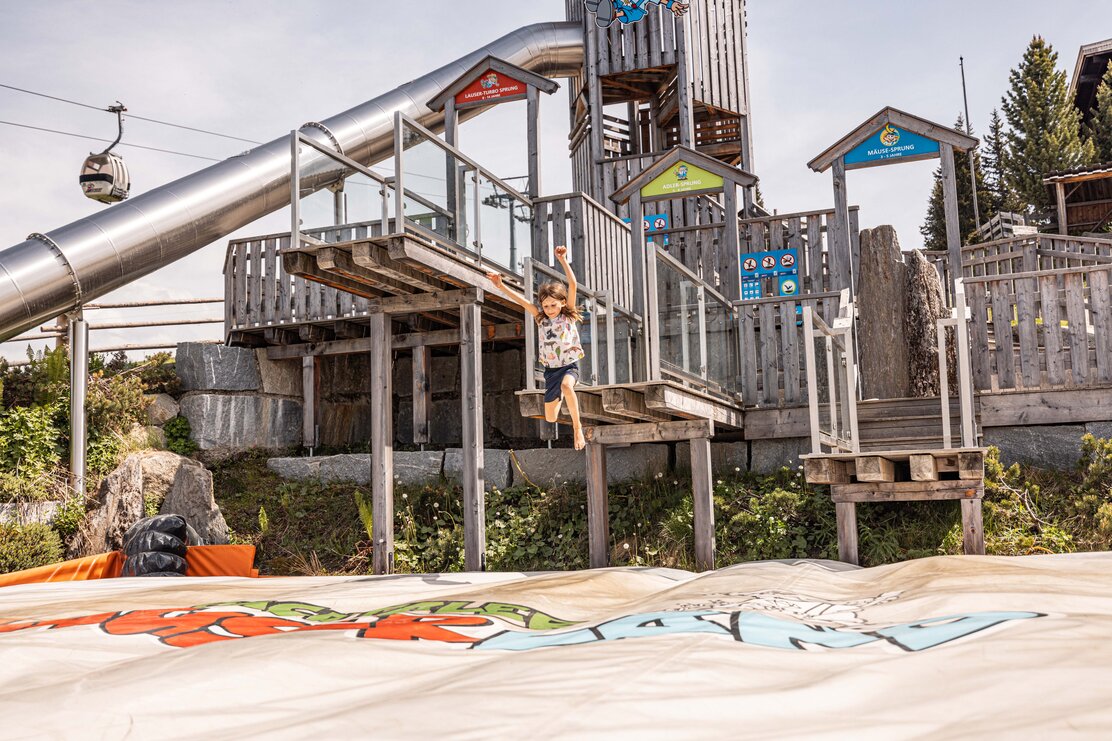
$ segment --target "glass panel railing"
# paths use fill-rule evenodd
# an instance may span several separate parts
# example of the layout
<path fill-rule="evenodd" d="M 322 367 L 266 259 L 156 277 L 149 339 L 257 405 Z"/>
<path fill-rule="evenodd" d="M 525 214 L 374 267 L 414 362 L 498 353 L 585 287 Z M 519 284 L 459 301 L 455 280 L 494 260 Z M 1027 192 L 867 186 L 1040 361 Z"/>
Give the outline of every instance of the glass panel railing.
<path fill-rule="evenodd" d="M 523 261 L 532 255 L 533 205 L 528 198 L 412 120 L 400 115 L 396 119 L 396 168 L 402 193 L 396 197 L 407 225 L 453 250 L 458 250 L 468 259 L 517 275 L 522 275 Z"/>
<path fill-rule="evenodd" d="M 531 255 L 531 237 L 532 207 L 480 170 L 477 180 L 482 259 L 515 273 L 521 273 L 523 259 Z"/>
<path fill-rule="evenodd" d="M 706 362 L 706 377 L 709 382 L 728 394 L 736 395 L 741 393 L 740 378 L 740 350 L 737 332 L 738 327 L 733 308 L 726 302 L 712 291 L 705 290 L 703 311 L 707 353 Z"/>
<path fill-rule="evenodd" d="M 470 167 L 446 149 L 438 139 L 403 121 L 400 134 L 402 154 L 397 164 L 404 195 L 401 199 L 404 216 L 408 222 L 436 235 L 451 244 L 467 248 L 467 183 Z"/>
<path fill-rule="evenodd" d="M 689 376 L 701 378 L 703 363 L 700 331 L 699 285 L 686 274 L 675 267 L 669 261 L 658 259 L 656 267 L 657 289 L 657 326 L 660 362 L 663 369 Z"/>

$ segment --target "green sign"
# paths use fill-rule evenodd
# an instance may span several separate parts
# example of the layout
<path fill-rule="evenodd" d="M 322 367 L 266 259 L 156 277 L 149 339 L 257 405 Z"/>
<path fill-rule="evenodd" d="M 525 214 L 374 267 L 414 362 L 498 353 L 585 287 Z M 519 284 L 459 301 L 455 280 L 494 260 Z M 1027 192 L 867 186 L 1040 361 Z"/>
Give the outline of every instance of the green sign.
<path fill-rule="evenodd" d="M 720 190 L 724 187 L 723 178 L 699 167 L 687 163 L 679 160 L 670 168 L 643 187 L 640 192 L 642 198 L 674 197 L 690 193 Z"/>

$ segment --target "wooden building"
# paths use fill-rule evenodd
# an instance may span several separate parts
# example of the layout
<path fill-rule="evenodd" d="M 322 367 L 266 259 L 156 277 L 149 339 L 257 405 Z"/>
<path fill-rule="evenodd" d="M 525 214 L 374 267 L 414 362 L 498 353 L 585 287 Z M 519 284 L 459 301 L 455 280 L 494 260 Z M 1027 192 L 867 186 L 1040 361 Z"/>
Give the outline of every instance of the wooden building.
<path fill-rule="evenodd" d="M 1042 180 L 1056 204 L 1057 232 L 1063 235 L 1072 233 L 1077 235 L 1102 232 L 1112 223 L 1112 162 L 1047 173 Z"/>

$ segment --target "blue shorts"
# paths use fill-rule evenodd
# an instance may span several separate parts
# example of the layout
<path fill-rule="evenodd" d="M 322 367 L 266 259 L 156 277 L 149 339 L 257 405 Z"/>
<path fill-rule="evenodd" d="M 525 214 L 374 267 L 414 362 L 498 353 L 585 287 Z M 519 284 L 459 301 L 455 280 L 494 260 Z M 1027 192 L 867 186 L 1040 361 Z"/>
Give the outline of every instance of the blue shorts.
<path fill-rule="evenodd" d="M 580 374 L 578 362 L 576 361 L 565 366 L 556 368 L 545 368 L 544 372 L 545 388 L 544 402 L 548 403 L 560 400 L 561 396 L 561 385 L 563 378 L 567 375 L 573 375 L 577 383 L 579 380 Z"/>

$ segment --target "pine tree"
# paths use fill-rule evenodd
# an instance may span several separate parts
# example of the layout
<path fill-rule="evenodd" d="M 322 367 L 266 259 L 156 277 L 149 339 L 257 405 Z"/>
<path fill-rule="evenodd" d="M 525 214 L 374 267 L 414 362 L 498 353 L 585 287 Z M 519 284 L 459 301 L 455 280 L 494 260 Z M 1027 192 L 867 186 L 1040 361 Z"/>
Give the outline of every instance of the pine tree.
<path fill-rule="evenodd" d="M 1110 61 L 1096 92 L 1096 98 L 1088 128 L 1096 151 L 1093 162 L 1112 162 L 1112 61 Z"/>
<path fill-rule="evenodd" d="M 940 165 L 934 172 L 934 183 L 924 224 L 919 228 L 924 238 L 924 249 L 935 250 L 947 250 L 942 172 Z M 973 202 L 968 153 L 954 152 L 954 159 L 958 201 L 959 232 L 964 244 L 977 229 Z M 993 204 L 994 196 L 985 183 L 985 169 L 980 156 L 976 154 L 977 187 L 978 203 L 982 224 L 997 212 Z M 963 116 L 959 114 L 953 128 L 962 133 L 966 133 Z"/>
<path fill-rule="evenodd" d="M 1069 97 L 1065 73 L 1056 68 L 1058 55 L 1044 39 L 1036 35 L 1030 43 L 1019 67 L 1010 72 L 1010 89 L 1002 99 L 1002 106 L 1009 128 L 1005 135 L 1007 145 L 1004 150 L 1003 169 L 1006 184 L 1013 190 L 1020 201 L 1041 210 L 1049 208 L 1053 203 L 1041 181 L 1044 174 L 1051 171 L 1066 169 L 1089 163 L 1095 158 L 1091 140 L 1081 138 L 1080 114 Z"/>
<path fill-rule="evenodd" d="M 1004 211 L 1016 210 L 1015 198 L 1008 188 L 1003 169 L 1004 151 L 1006 146 L 1002 120 L 998 110 L 994 108 L 991 115 L 989 130 L 980 149 L 983 154 L 981 159 L 983 168 L 984 178 L 991 202 L 986 214 L 990 215 Z"/>

